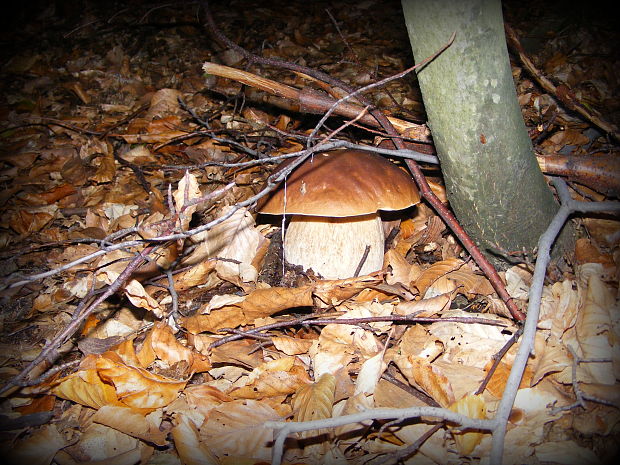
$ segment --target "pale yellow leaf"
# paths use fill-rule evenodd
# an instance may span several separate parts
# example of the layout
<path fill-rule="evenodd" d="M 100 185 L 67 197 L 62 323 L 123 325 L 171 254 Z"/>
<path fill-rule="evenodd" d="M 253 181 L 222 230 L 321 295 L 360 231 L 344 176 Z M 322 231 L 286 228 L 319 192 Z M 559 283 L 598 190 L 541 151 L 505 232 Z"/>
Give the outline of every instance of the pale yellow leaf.
<path fill-rule="evenodd" d="M 126 405 L 136 409 L 154 410 L 169 404 L 178 396 L 179 391 L 185 387 L 187 381 L 179 381 L 155 374 L 141 368 L 126 365 L 120 358 L 114 358 L 112 353 L 108 352 L 96 359 L 97 371 L 102 380 L 113 385 L 119 399 Z"/>
<path fill-rule="evenodd" d="M 482 419 L 486 419 L 486 405 L 481 395 L 469 395 L 463 398 L 449 406 L 450 410 L 467 416 L 471 418 Z M 453 430 L 453 436 L 461 454 L 468 455 L 472 453 L 475 447 L 479 444 L 483 437 L 483 433 L 477 432 L 457 432 Z"/>

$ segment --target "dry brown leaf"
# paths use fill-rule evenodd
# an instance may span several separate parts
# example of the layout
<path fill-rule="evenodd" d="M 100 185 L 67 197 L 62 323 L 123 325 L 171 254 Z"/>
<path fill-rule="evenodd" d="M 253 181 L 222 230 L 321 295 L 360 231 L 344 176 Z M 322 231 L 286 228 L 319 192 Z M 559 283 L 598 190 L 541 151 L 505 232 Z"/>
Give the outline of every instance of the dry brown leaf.
<path fill-rule="evenodd" d="M 387 364 L 384 360 L 384 353 L 381 352 L 363 362 L 358 374 L 355 385 L 354 395 L 361 394 L 368 395 L 372 395 L 374 392 L 378 382 L 381 376 L 387 367 Z"/>
<path fill-rule="evenodd" d="M 195 315 L 182 320 L 182 324 L 189 332 L 196 334 L 205 331 L 215 332 L 219 329 L 253 323 L 256 318 L 266 317 L 283 310 L 294 307 L 312 306 L 312 285 L 296 288 L 282 288 L 278 287 L 259 289 L 254 290 L 241 301 L 237 298 L 232 304 L 222 306 L 211 311 L 210 315 Z"/>
<path fill-rule="evenodd" d="M 258 274 L 257 270 L 252 264 L 260 247 L 265 239 L 256 228 L 253 216 L 244 208 L 240 208 L 229 217 L 209 230 L 194 236 L 193 241 L 199 243 L 195 251 L 182 263 L 187 264 L 195 264 L 207 258 L 217 259 L 216 270 L 221 278 L 239 284 L 255 281 Z M 228 214 L 233 207 L 225 207 L 222 211 L 222 215 Z"/>
<path fill-rule="evenodd" d="M 166 143 L 173 139 L 185 136 L 187 135 L 187 131 L 169 130 L 165 132 L 160 132 L 153 134 L 123 134 L 119 135 L 126 143 L 131 144 L 147 144 Z"/>
<path fill-rule="evenodd" d="M 620 357 L 614 356 L 620 349 L 620 344 L 613 331 L 611 313 L 618 310 L 615 298 L 609 287 L 604 284 L 600 277 L 603 273 L 601 264 L 586 264 L 578 268 L 579 283 L 586 282 L 585 298 L 581 309 L 577 316 L 575 327 L 577 340 L 580 348 L 582 357 L 586 359 L 594 359 L 611 360 L 607 362 L 603 361 L 579 364 L 578 379 L 582 381 L 613 385 L 616 379 L 616 373 L 620 371 L 613 366 L 620 361 Z"/>
<path fill-rule="evenodd" d="M 293 420 L 299 422 L 325 419 L 332 417 L 332 409 L 336 384 L 336 380 L 333 375 L 325 373 L 314 383 L 301 386 L 294 395 L 291 402 L 294 414 Z M 314 457 L 324 456 L 327 451 L 330 447 L 331 431 L 324 428 L 324 430 L 314 430 L 300 433 L 299 438 L 318 437 L 322 437 L 325 439 L 320 442 L 314 441 L 304 446 L 304 454 Z"/>
<path fill-rule="evenodd" d="M 151 448 L 137 439 L 101 424 L 91 423 L 86 429 L 80 437 L 78 442 L 64 450 L 77 462 L 105 463 L 107 465 L 126 465 L 132 463 L 136 463 L 140 461 L 145 450 Z"/>
<path fill-rule="evenodd" d="M 426 292 L 436 280 L 450 272 L 458 269 L 465 264 L 462 260 L 456 258 L 452 258 L 435 263 L 425 270 L 422 273 L 413 284 L 419 291 L 421 296 L 425 296 Z M 438 292 L 439 294 L 443 292 Z"/>
<path fill-rule="evenodd" d="M 105 405 L 122 405 L 118 401 L 115 389 L 110 384 L 104 383 L 95 369 L 88 369 L 75 372 L 55 382 L 52 386 L 51 393 L 57 396 L 92 408 L 97 409 Z M 86 357 L 94 361 L 97 356 L 91 355 Z"/>
<path fill-rule="evenodd" d="M 312 420 L 330 418 L 334 399 L 334 395 L 336 384 L 336 379 L 332 374 L 325 373 L 314 383 L 302 385 L 293 396 L 292 403 L 295 421 L 308 421 Z"/>
<path fill-rule="evenodd" d="M 212 451 L 219 457 L 226 455 L 234 459 L 248 457 L 269 462 L 271 461 L 271 446 L 274 435 L 273 430 L 264 426 L 265 421 L 278 421 L 282 419 L 273 408 L 262 402 L 251 400 L 237 400 L 220 405 L 211 411 L 208 419 L 200 428 L 201 442 L 209 445 Z"/>
<path fill-rule="evenodd" d="M 598 399 L 602 399 L 613 404 L 615 407 L 620 409 L 620 390 L 617 385 L 585 383 L 580 383 L 579 387 L 582 391 L 588 395 Z"/>
<path fill-rule="evenodd" d="M 67 445 L 63 437 L 58 430 L 55 424 L 45 425 L 31 433 L 31 435 L 24 439 L 19 440 L 5 450 L 6 458 L 9 464 L 22 465 L 20 464 L 37 465 L 47 465 L 51 463 L 56 453 Z"/>
<path fill-rule="evenodd" d="M 206 371 L 212 367 L 208 357 L 182 345 L 176 338 L 172 332 L 171 328 L 164 322 L 158 322 L 150 331 L 150 337 L 148 341 L 157 357 L 171 366 L 185 360 L 188 364 L 190 373 L 198 373 Z"/>
<path fill-rule="evenodd" d="M 572 359 L 569 355 L 567 348 L 559 341 L 554 336 L 550 336 L 547 340 L 542 351 L 537 351 L 537 362 L 533 374 L 531 368 L 528 364 L 521 384 L 523 388 L 527 386 L 523 384 L 523 380 L 527 380 L 533 387 L 547 375 L 564 371 L 568 369 L 570 372 L 572 365 Z M 495 395 L 497 394 L 491 391 Z"/>
<path fill-rule="evenodd" d="M 382 282 L 382 278 L 378 276 L 368 275 L 340 280 L 325 280 L 319 281 L 313 284 L 313 292 L 315 296 L 327 305 L 336 305 L 358 294 L 368 287 L 378 285 Z"/>
<path fill-rule="evenodd" d="M 454 402 L 454 396 L 451 385 L 446 376 L 442 374 L 441 370 L 429 363 L 426 359 L 413 355 L 403 356 L 397 356 L 394 360 L 400 370 L 410 383 L 416 386 L 436 401 L 440 406 L 447 407 Z"/>
<path fill-rule="evenodd" d="M 486 419 L 486 405 L 481 395 L 469 395 L 462 398 L 458 401 L 449 406 L 450 410 L 467 416 L 471 418 L 482 419 Z M 481 441 L 484 434 L 479 432 L 460 432 L 452 431 L 453 436 L 461 454 L 464 455 L 470 455 L 474 449 Z"/>
<path fill-rule="evenodd" d="M 431 317 L 436 316 L 440 312 L 449 309 L 455 293 L 448 293 L 417 301 L 406 301 L 400 302 L 395 306 L 394 313 L 400 315 L 414 315 L 418 317 Z"/>
<path fill-rule="evenodd" d="M 198 199 L 202 196 L 197 178 L 196 176 L 188 171 L 186 171 L 182 179 L 179 181 L 178 188 L 174 191 L 173 196 L 176 211 L 179 216 L 179 224 L 176 226 L 185 231 L 189 228 L 189 224 L 198 206 L 197 204 L 191 204 L 194 200 Z"/>
<path fill-rule="evenodd" d="M 267 362 L 254 369 L 249 376 L 250 380 L 245 386 L 233 389 L 228 394 L 232 397 L 238 399 L 260 399 L 264 398 L 291 394 L 297 390 L 300 386 L 310 382 L 310 378 L 304 369 L 295 363 L 295 357 L 285 357 Z"/>
<path fill-rule="evenodd" d="M 603 463 L 592 450 L 581 446 L 571 440 L 565 440 L 563 441 L 551 441 L 535 446 L 535 455 L 538 460 L 543 463 L 560 463 L 564 465 L 579 465 L 588 464 L 595 465 Z"/>
<path fill-rule="evenodd" d="M 160 119 L 170 115 L 173 115 L 181 111 L 179 104 L 178 99 L 182 97 L 182 93 L 175 89 L 166 88 L 156 91 L 151 98 L 149 109 L 145 116 L 145 119 L 152 120 L 156 118 Z"/>
<path fill-rule="evenodd" d="M 126 260 L 135 258 L 135 256 L 125 251 L 119 250 L 115 250 L 103 257 L 103 263 L 110 264 L 100 269 L 96 275 L 97 279 L 104 281 L 107 284 L 112 284 L 124 270 L 129 262 Z M 130 279 L 125 284 L 123 290 L 125 294 L 132 304 L 138 307 L 151 311 L 158 317 L 163 317 L 163 310 L 155 299 L 148 294 L 140 282 L 135 279 Z"/>
<path fill-rule="evenodd" d="M 301 339 L 293 337 L 285 336 L 273 336 L 271 340 L 275 348 L 280 351 L 288 355 L 298 355 L 307 353 L 312 345 L 313 341 L 308 339 Z"/>
<path fill-rule="evenodd" d="M 604 266 L 610 268 L 614 268 L 615 266 L 613 259 L 609 254 L 604 254 L 596 247 L 592 243 L 591 239 L 587 238 L 580 238 L 576 240 L 575 249 L 575 259 L 577 264 L 594 263 L 600 263 Z"/>
<path fill-rule="evenodd" d="M 207 283 L 211 284 L 210 276 L 215 269 L 216 262 L 213 260 L 205 260 L 180 273 L 178 273 L 173 276 L 174 288 L 177 292 L 185 291 Z M 214 284 L 221 282 L 218 278 Z M 162 279 L 161 284 L 165 281 Z M 168 284 L 167 279 L 165 284 Z"/>
<path fill-rule="evenodd" d="M 418 278 L 422 271 L 419 265 L 408 263 L 403 256 L 393 249 L 391 249 L 386 252 L 384 259 L 384 265 L 389 267 L 390 271 L 386 274 L 386 282 L 391 285 L 398 283 L 400 283 L 409 288 L 410 283 Z"/>
<path fill-rule="evenodd" d="M 425 297 L 434 296 L 447 293 L 455 290 L 459 293 L 466 295 L 469 298 L 473 298 L 477 295 L 488 295 L 493 294 L 494 290 L 487 278 L 482 275 L 478 275 L 469 269 L 462 268 L 450 272 L 439 278 L 426 290 Z"/>
<path fill-rule="evenodd" d="M 128 435 L 162 447 L 167 444 L 166 438 L 167 434 L 159 429 L 159 424 L 154 422 L 152 416 L 146 416 L 131 409 L 132 408 L 107 405 L 100 408 L 92 417 L 92 421 L 105 425 Z"/>
<path fill-rule="evenodd" d="M 8 222 L 8 226 L 20 235 L 27 235 L 39 231 L 45 227 L 54 217 L 58 207 L 54 205 L 48 205 L 50 206 L 43 207 L 23 209 L 12 213 Z"/>
<path fill-rule="evenodd" d="M 219 461 L 213 454 L 206 443 L 200 441 L 198 430 L 192 421 L 185 415 L 176 413 L 175 416 L 175 424 L 172 429 L 172 436 L 176 450 L 181 460 L 184 465 L 220 465 Z"/>
<path fill-rule="evenodd" d="M 186 388 L 183 392 L 183 394 L 189 407 L 194 409 L 202 414 L 205 419 L 208 415 L 209 411 L 225 402 L 229 402 L 234 399 L 215 387 L 205 384 L 196 384 Z"/>
<path fill-rule="evenodd" d="M 176 398 L 181 390 L 185 387 L 187 381 L 179 381 L 151 373 L 141 368 L 128 366 L 114 353 L 108 352 L 96 359 L 97 372 L 103 381 L 113 385 L 119 400 L 127 406 L 143 410 L 152 410 L 166 406 Z"/>

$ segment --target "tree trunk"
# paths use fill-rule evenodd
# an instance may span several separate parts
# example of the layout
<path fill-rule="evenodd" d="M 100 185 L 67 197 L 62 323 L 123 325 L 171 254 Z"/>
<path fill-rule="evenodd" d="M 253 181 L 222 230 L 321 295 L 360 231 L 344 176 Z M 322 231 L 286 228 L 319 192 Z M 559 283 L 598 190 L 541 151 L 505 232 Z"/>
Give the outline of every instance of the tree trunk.
<path fill-rule="evenodd" d="M 430 127 L 445 179 L 450 204 L 463 227 L 496 265 L 503 266 L 507 264 L 497 251 L 534 251 L 539 236 L 546 228 L 558 208 L 537 163 L 518 103 L 507 51 L 500 0 L 401 0 L 411 45 L 416 62 L 420 62 L 438 50 L 456 32 L 454 43 L 431 63 L 417 72 Z"/>

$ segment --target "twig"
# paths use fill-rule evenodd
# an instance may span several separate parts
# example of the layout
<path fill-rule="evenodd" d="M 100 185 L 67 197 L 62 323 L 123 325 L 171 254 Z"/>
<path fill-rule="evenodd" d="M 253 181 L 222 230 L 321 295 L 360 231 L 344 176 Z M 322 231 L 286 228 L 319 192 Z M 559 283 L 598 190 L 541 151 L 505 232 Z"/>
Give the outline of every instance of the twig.
<path fill-rule="evenodd" d="M 494 428 L 494 420 L 473 419 L 461 414 L 446 409 L 435 407 L 412 407 L 400 409 L 384 408 L 371 409 L 358 413 L 319 420 L 299 422 L 266 421 L 263 426 L 274 429 L 275 438 L 272 451 L 272 465 L 281 465 L 284 442 L 290 434 L 299 432 L 336 427 L 372 420 L 387 420 L 398 419 L 402 420 L 410 418 L 424 416 L 435 417 L 458 425 L 462 428 L 482 430 L 487 431 Z"/>
<path fill-rule="evenodd" d="M 555 239 L 570 216 L 573 212 L 587 212 L 620 211 L 620 202 L 613 202 L 609 201 L 596 203 L 575 201 L 570 196 L 565 182 L 559 178 L 553 178 L 553 184 L 560 199 L 560 207 L 546 230 L 540 237 L 538 243 L 538 254 L 530 289 L 527 316 L 523 329 L 523 335 L 508 378 L 505 389 L 499 404 L 495 419 L 497 424 L 493 432 L 491 458 L 491 463 L 501 464 L 504 447 L 504 441 L 509 417 L 526 364 L 534 346 L 534 339 L 538 320 L 546 270 L 550 260 L 550 251 Z"/>

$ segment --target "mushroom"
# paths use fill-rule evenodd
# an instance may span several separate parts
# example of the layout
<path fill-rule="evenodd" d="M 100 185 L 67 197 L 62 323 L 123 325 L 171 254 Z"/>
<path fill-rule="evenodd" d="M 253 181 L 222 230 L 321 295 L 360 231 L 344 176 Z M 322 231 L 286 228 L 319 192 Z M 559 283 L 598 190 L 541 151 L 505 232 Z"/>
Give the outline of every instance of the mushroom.
<path fill-rule="evenodd" d="M 385 238 L 379 211 L 384 210 L 390 211 L 401 210 L 418 203 L 421 198 L 411 177 L 393 163 L 378 155 L 360 150 L 337 150 L 313 155 L 293 171 L 277 190 L 259 201 L 258 211 L 265 214 L 280 215 L 292 215 L 284 237 L 284 257 L 289 263 L 302 266 L 305 270 L 310 269 L 327 279 L 341 279 L 353 277 L 364 255 L 366 248 L 371 248 L 358 274 L 366 274 L 383 268 L 384 244 Z M 286 161 L 277 169 L 282 169 L 292 161 Z"/>

